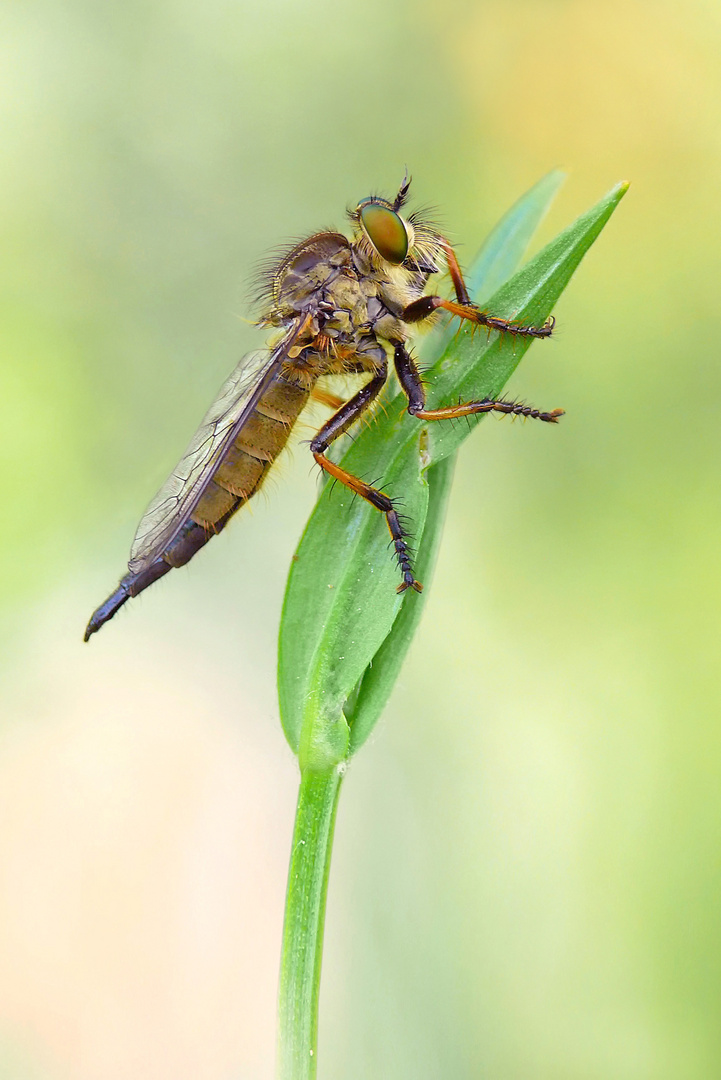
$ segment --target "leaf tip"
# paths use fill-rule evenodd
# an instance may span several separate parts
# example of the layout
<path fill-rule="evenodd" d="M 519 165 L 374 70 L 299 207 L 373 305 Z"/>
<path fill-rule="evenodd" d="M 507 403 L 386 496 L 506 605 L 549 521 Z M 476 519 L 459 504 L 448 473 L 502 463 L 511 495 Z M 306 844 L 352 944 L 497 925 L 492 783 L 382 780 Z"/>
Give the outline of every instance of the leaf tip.
<path fill-rule="evenodd" d="M 530 191 L 547 191 L 551 194 L 555 194 L 566 180 L 568 175 L 566 170 L 558 167 L 552 169 L 539 180 Z"/>

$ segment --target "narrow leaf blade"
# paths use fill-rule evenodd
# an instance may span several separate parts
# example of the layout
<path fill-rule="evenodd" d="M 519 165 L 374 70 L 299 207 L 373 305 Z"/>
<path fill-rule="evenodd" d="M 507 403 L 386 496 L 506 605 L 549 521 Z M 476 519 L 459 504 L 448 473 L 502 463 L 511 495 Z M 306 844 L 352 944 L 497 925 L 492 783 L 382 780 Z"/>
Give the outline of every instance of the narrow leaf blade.
<path fill-rule="evenodd" d="M 455 464 L 455 455 L 450 455 L 436 466 L 429 468 L 426 474 L 429 491 L 428 512 L 415 563 L 417 576 L 426 585 L 422 595 L 405 595 L 398 616 L 345 706 L 344 712 L 350 726 L 350 752 L 354 753 L 369 735 L 379 718 L 396 682 L 425 606 L 441 540 Z M 473 299 L 479 303 L 498 288 L 515 270 L 541 221 L 545 216 L 565 178 L 561 170 L 554 170 L 538 182 L 515 203 L 492 231 L 466 275 L 466 283 Z M 434 361 L 453 335 L 453 327 L 446 327 L 437 340 Z"/>
<path fill-rule="evenodd" d="M 326 485 L 302 538 L 289 576 L 280 634 L 279 687 L 282 720 L 288 741 L 303 762 L 323 767 L 355 750 L 369 733 L 386 700 L 419 617 L 421 596 L 394 593 L 398 579 L 381 514 L 352 497 L 345 489 Z M 414 536 L 422 538 L 429 504 L 428 469 L 440 485 L 433 493 L 428 548 L 419 551 L 419 563 L 432 567 L 439 536 L 451 470 L 436 469 L 452 455 L 469 432 L 469 425 L 430 424 L 427 431 L 405 412 L 405 400 L 399 395 L 389 403 L 385 414 L 359 435 L 344 459 L 344 466 L 353 473 L 373 480 L 380 475 L 383 488 L 393 497 L 402 495 Z M 542 250 L 528 265 L 497 291 L 488 309 L 504 317 L 539 323 L 545 319 L 626 189 L 620 185 Z M 434 402 L 497 396 L 529 345 L 528 340 L 489 339 L 462 331 L 457 341 L 448 345 L 427 376 Z M 413 604 L 417 608 L 399 621 L 397 632 L 383 649 L 400 611 Z"/>

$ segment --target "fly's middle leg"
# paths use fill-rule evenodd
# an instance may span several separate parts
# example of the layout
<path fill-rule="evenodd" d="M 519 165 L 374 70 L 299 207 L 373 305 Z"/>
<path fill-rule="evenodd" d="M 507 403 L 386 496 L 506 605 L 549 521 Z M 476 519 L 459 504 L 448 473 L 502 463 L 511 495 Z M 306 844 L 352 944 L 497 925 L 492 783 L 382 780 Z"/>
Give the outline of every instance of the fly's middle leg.
<path fill-rule="evenodd" d="M 408 412 L 420 419 L 429 421 L 459 418 L 465 416 L 490 412 L 533 418 L 549 423 L 556 423 L 565 410 L 557 409 L 549 411 L 542 411 L 522 403 L 499 399 L 485 399 L 432 409 L 426 409 L 425 393 L 422 381 L 416 365 L 401 342 L 396 342 L 394 352 L 394 363 L 399 382 L 408 399 Z"/>
<path fill-rule="evenodd" d="M 402 592 L 409 588 L 421 592 L 423 587 L 414 577 L 407 540 L 397 511 L 391 498 L 383 492 L 354 476 L 325 456 L 325 452 L 331 443 L 348 429 L 378 395 L 387 378 L 387 370 L 378 374 L 339 410 L 318 432 L 311 442 L 310 447 L 316 461 L 321 468 L 385 515 L 403 580 L 396 591 Z"/>

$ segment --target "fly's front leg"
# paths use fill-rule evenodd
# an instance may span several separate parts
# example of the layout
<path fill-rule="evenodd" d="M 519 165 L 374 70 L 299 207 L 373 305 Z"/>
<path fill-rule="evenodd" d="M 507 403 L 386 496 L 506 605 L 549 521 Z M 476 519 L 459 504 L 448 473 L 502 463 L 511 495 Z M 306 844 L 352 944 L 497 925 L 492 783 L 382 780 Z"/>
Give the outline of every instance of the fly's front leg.
<path fill-rule="evenodd" d="M 556 321 L 552 316 L 540 327 L 525 325 L 501 318 L 480 310 L 471 300 L 454 250 L 448 241 L 442 238 L 441 241 L 445 254 L 456 297 L 456 302 L 449 301 L 437 296 L 426 296 L 414 301 L 405 308 L 401 316 L 404 321 L 411 322 L 421 321 L 440 308 L 444 309 L 453 315 L 477 325 L 485 326 L 491 329 L 518 335 L 539 338 L 551 337 Z"/>
<path fill-rule="evenodd" d="M 368 502 L 385 515 L 403 580 L 397 591 L 402 592 L 409 588 L 421 592 L 423 587 L 414 577 L 406 538 L 398 515 L 390 496 L 354 476 L 326 457 L 325 452 L 333 441 L 346 431 L 360 416 L 380 392 L 387 379 L 387 370 L 383 371 L 377 375 L 340 409 L 318 432 L 309 445 L 317 463 L 325 471 Z"/>
<path fill-rule="evenodd" d="M 447 240 L 442 239 L 442 244 L 446 257 L 447 264 L 458 303 L 467 306 L 471 305 L 471 299 L 466 286 L 454 249 Z"/>
<path fill-rule="evenodd" d="M 556 319 L 551 315 L 541 327 L 518 323 L 484 312 L 471 303 L 459 303 L 446 300 L 436 295 L 422 297 L 410 303 L 402 312 L 400 317 L 404 322 L 412 323 L 421 321 L 440 309 L 448 311 L 451 315 L 480 326 L 485 326 L 490 330 L 495 330 L 521 336 L 537 338 L 548 338 L 552 335 Z"/>
<path fill-rule="evenodd" d="M 408 399 L 408 412 L 420 419 L 430 421 L 452 419 L 470 415 L 495 411 L 504 414 L 534 418 L 550 423 L 557 423 L 559 417 L 565 413 L 562 409 L 556 409 L 549 412 L 544 412 L 522 403 L 498 399 L 486 399 L 433 409 L 427 409 L 425 403 L 425 393 L 420 375 L 414 362 L 401 342 L 395 343 L 394 360 L 397 376 L 401 386 Z"/>

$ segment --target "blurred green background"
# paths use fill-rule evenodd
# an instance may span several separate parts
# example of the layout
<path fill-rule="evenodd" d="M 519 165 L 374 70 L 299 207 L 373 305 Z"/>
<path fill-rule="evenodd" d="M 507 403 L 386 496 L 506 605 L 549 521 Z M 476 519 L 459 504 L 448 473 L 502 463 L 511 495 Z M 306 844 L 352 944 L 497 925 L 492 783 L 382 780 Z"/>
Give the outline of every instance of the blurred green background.
<path fill-rule="evenodd" d="M 348 3 L 28 0 L 4 8 L 0 38 L 2 355 L 1 362 L 3 717 L 0 745 L 0 1075 L 15 1080 L 211 1080 L 272 1077 L 280 927 L 297 776 L 276 717 L 275 642 L 287 565 L 317 491 L 306 448 L 298 446 L 257 501 L 195 560 L 130 604 L 88 647 L 80 642 L 86 619 L 122 575 L 136 522 L 238 356 L 260 342 L 247 297 L 254 266 L 279 242 L 342 221 L 345 207 L 373 189 L 393 193 L 408 163 L 417 201 L 435 204 L 466 262 L 510 203 L 554 165 L 570 177 L 538 240 L 544 242 L 621 178 L 633 186 L 559 304 L 557 338 L 529 352 L 510 388 L 538 406 L 568 410 L 560 428 L 486 421 L 461 452 L 447 530 L 425 618 L 384 721 L 352 766 L 342 794 L 331 880 L 321 1010 L 321 1077 L 525 1080 L 704 1080 L 721 1074 L 721 737 L 719 713 L 721 375 L 717 323 L 721 241 L 721 6 L 710 0 L 512 0 Z"/>

